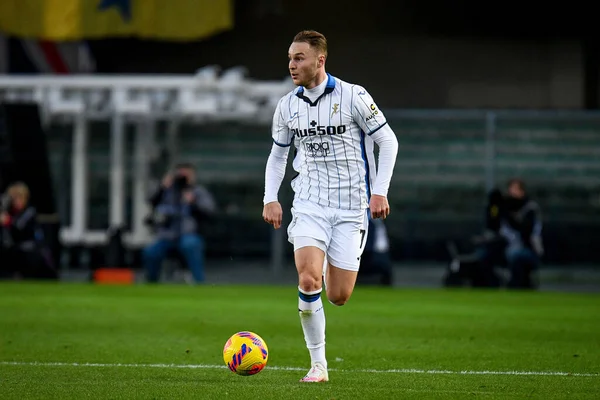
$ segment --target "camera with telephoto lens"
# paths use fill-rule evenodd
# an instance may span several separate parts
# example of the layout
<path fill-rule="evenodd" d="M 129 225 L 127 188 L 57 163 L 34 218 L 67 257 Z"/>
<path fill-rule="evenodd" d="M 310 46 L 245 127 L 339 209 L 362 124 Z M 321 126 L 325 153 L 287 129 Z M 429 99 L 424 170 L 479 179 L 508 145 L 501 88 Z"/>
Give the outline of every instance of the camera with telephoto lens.
<path fill-rule="evenodd" d="M 173 216 L 163 214 L 154 210 L 150 215 L 145 218 L 145 224 L 154 228 L 161 227 L 166 227 L 170 225 L 173 219 Z M 188 177 L 182 174 L 176 174 L 173 179 L 172 186 L 176 192 L 181 192 L 186 189 L 190 188 L 192 185 L 188 182 Z"/>
<path fill-rule="evenodd" d="M 185 175 L 184 175 L 179 174 L 174 177 L 173 184 L 174 188 L 179 191 L 186 189 L 190 186 L 188 179 Z"/>

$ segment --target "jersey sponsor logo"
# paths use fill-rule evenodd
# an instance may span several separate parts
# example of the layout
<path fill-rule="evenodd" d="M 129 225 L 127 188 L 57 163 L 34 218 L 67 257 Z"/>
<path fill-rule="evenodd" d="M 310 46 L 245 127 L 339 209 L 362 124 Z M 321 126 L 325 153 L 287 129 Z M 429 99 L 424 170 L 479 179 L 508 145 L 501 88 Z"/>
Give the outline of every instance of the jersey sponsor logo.
<path fill-rule="evenodd" d="M 305 142 L 305 148 L 307 157 L 313 157 L 311 158 L 320 157 L 325 157 L 330 154 L 329 143 L 327 142 Z"/>
<path fill-rule="evenodd" d="M 377 110 L 377 108 L 373 103 L 372 105 L 371 103 L 370 108 L 372 112 L 369 116 L 366 117 L 365 121 L 367 122 L 374 118 L 379 114 L 379 110 Z"/>
<path fill-rule="evenodd" d="M 290 120 L 293 120 L 298 114 L 298 112 L 295 112 L 290 118 Z"/>
<path fill-rule="evenodd" d="M 317 125 L 316 121 L 313 120 L 310 124 L 311 128 L 306 129 L 294 128 L 290 131 L 298 138 L 310 136 L 329 135 L 343 134 L 347 129 L 346 125 L 341 125 L 335 126 L 331 125 L 327 126 Z"/>

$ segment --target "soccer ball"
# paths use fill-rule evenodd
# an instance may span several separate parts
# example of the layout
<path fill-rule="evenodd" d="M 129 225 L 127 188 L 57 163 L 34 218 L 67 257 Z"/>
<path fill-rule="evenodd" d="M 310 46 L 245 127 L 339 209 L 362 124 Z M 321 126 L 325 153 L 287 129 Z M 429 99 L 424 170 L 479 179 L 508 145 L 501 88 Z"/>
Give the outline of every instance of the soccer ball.
<path fill-rule="evenodd" d="M 230 370 L 236 374 L 245 376 L 250 375 L 254 375 L 260 372 L 266 365 L 268 358 L 268 349 L 266 344 L 260 336 L 252 332 L 246 331 L 242 331 L 231 336 L 227 341 L 223 350 L 223 356 L 225 363 Z"/>

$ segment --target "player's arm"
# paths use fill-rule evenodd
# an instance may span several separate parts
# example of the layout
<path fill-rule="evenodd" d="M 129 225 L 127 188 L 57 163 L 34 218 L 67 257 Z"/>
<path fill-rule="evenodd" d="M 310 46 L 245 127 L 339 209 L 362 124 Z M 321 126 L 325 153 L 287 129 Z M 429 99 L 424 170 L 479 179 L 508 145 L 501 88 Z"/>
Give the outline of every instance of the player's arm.
<path fill-rule="evenodd" d="M 385 117 L 372 98 L 363 87 L 355 87 L 353 110 L 354 117 L 356 122 L 366 134 L 373 139 L 379 148 L 379 157 L 376 176 L 373 185 L 370 206 L 372 217 L 385 219 L 390 212 L 387 196 L 396 160 L 398 149 L 398 142 L 395 134 L 387 122 Z"/>
<path fill-rule="evenodd" d="M 374 218 L 386 218 L 390 212 L 390 208 L 387 199 L 387 195 L 394 169 L 398 150 L 398 142 L 395 133 L 387 123 L 376 132 L 372 134 L 372 137 L 379 147 L 379 157 L 377 170 L 377 174 L 373 183 L 371 202 L 371 210 Z"/>
<path fill-rule="evenodd" d="M 272 224 L 276 230 L 281 226 L 282 218 L 282 209 L 278 199 L 278 193 L 285 174 L 289 149 L 292 140 L 282 106 L 283 98 L 278 104 L 275 111 L 273 119 L 272 132 L 273 144 L 266 164 L 265 175 L 265 189 L 263 201 L 264 206 L 263 211 L 263 218 L 267 223 Z"/>

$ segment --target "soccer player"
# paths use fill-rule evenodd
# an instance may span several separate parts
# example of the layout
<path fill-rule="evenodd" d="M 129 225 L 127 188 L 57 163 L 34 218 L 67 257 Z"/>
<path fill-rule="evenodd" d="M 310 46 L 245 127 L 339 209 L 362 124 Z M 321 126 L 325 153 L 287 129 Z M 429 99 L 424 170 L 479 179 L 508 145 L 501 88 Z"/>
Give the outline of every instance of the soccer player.
<path fill-rule="evenodd" d="M 293 142 L 295 149 L 293 166 L 297 174 L 291 184 L 295 194 L 291 211 L 292 220 L 288 227 L 288 241 L 294 245 L 294 257 L 299 279 L 299 312 L 305 340 L 311 359 L 311 368 L 301 382 L 328 382 L 327 362 L 325 354 L 325 318 L 321 295 L 323 285 L 328 299 L 333 305 L 342 306 L 347 302 L 353 292 L 365 243 L 369 218 L 386 218 L 390 212 L 387 195 L 398 149 L 397 139 L 381 111 L 363 87 L 345 82 L 326 73 L 327 41 L 321 33 L 313 31 L 301 31 L 294 38 L 288 53 L 290 74 L 297 88 L 280 99 L 274 114 L 272 128 L 273 145 L 266 164 L 263 218 L 277 230 L 282 224 L 282 208 L 278 200 L 278 192 L 285 174 L 289 147 Z M 374 143 L 379 146 L 379 161 L 375 170 Z"/>

